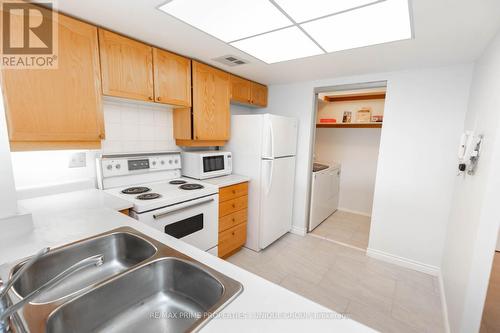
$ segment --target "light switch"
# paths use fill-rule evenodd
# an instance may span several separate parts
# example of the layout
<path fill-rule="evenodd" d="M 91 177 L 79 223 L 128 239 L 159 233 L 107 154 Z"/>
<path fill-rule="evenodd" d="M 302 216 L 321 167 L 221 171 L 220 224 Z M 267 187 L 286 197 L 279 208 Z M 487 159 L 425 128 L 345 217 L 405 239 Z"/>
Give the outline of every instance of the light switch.
<path fill-rule="evenodd" d="M 84 152 L 78 152 L 71 155 L 69 163 L 69 168 L 77 168 L 86 167 L 86 153 Z"/>

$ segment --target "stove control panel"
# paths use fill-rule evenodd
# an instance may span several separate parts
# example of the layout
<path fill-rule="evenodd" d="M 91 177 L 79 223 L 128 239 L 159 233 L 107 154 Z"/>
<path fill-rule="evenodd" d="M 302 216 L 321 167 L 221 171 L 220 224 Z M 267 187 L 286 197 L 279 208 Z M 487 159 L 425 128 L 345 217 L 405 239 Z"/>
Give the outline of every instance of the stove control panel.
<path fill-rule="evenodd" d="M 148 156 L 121 158 L 122 157 L 101 159 L 102 177 L 111 177 L 135 174 L 142 173 L 146 173 L 152 171 L 174 170 L 181 169 L 181 161 L 180 154 L 176 153 L 177 154 L 171 154 L 152 156 L 146 157 Z"/>

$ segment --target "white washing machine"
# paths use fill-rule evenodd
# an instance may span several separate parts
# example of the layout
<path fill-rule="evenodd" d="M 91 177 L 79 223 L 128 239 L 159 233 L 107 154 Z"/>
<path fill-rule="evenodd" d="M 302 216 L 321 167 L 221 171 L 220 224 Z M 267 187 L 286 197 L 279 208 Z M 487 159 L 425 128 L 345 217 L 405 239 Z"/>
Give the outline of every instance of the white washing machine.
<path fill-rule="evenodd" d="M 334 163 L 330 165 L 314 163 L 313 168 L 310 211 L 310 217 L 308 231 L 311 231 L 320 224 L 338 209 L 339 199 L 339 191 L 341 168 L 340 164 Z"/>

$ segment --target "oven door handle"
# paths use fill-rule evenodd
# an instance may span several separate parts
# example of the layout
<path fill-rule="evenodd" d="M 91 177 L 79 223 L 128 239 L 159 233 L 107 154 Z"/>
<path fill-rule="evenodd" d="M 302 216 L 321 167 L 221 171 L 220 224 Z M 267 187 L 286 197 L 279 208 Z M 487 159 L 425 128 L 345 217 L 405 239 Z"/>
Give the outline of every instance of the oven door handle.
<path fill-rule="evenodd" d="M 173 206 L 169 209 L 165 210 L 160 213 L 157 214 L 153 214 L 153 217 L 155 220 L 160 219 L 174 212 L 184 209 L 193 207 L 210 202 L 214 201 L 214 198 L 209 198 L 204 200 L 195 202 L 194 203 L 191 201 Z"/>

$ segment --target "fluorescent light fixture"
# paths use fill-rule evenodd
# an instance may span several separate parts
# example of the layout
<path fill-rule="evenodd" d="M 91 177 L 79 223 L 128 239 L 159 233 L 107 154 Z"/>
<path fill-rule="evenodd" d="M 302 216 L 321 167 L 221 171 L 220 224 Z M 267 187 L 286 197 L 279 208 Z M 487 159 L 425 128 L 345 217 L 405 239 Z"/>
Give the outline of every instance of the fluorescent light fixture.
<path fill-rule="evenodd" d="M 408 0 L 387 0 L 379 3 L 303 24 L 300 25 L 312 38 L 328 52 L 332 52 L 400 40 L 408 39 L 412 38 L 411 25 L 408 4 Z"/>
<path fill-rule="evenodd" d="M 267 63 L 273 63 L 300 58 L 316 55 L 325 53 L 297 27 L 288 28 L 268 33 L 231 43 L 235 47 Z"/>
<path fill-rule="evenodd" d="M 381 0 L 310 0 L 306 1 L 290 0 L 274 0 L 274 2 L 280 6 L 293 20 L 298 23 L 344 11 L 361 6 L 379 1 Z"/>
<path fill-rule="evenodd" d="M 207 33 L 216 37 L 225 42 L 229 42 L 293 25 L 292 22 L 271 3 L 267 0 L 254 0 L 250 1 L 244 0 L 173 0 L 159 7 L 159 9 Z"/>

